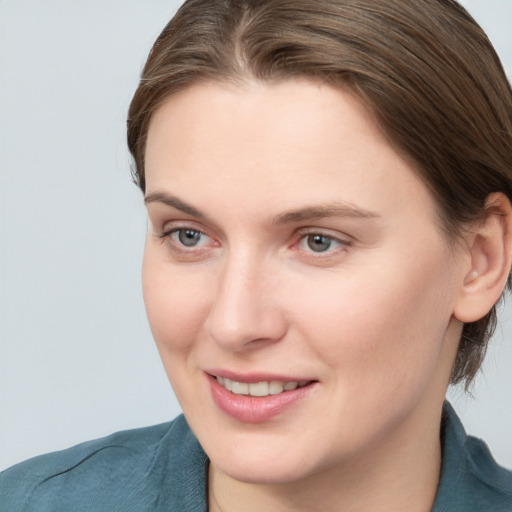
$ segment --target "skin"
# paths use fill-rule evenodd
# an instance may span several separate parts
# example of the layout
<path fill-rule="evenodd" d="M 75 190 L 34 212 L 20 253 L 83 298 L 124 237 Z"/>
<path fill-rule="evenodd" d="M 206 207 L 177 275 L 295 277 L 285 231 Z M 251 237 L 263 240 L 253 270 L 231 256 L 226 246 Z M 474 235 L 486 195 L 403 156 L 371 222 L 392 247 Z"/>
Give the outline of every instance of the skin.
<path fill-rule="evenodd" d="M 151 328 L 171 383 L 189 423 L 210 458 L 209 485 L 210 510 L 431 510 L 438 481 L 441 461 L 439 434 L 441 409 L 462 326 L 466 311 L 468 276 L 475 277 L 473 252 L 476 238 L 450 248 L 440 229 L 434 199 L 406 162 L 389 145 L 364 107 L 348 92 L 305 80 L 295 79 L 273 84 L 222 85 L 211 83 L 190 87 L 171 98 L 156 111 L 150 125 L 146 156 L 147 204 L 149 223 L 143 268 L 144 296 Z M 255 424 L 238 421 L 222 412 L 213 401 L 206 374 L 214 367 L 242 373 L 257 372 L 304 376 L 316 382 L 304 399 L 271 420 Z M 198 246 L 186 247 L 180 240 L 180 229 L 196 230 Z M 333 215 L 298 215 L 296 211 L 327 206 L 338 208 Z M 309 244 L 315 234 L 322 235 L 326 251 L 316 253 Z"/>

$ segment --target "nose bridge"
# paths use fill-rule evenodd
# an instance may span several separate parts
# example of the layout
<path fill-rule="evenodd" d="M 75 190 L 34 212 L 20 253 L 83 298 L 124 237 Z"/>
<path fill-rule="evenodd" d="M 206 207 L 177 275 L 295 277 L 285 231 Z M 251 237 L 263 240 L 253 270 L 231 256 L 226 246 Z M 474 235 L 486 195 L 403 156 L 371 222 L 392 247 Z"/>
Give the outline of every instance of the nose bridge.
<path fill-rule="evenodd" d="M 248 247 L 228 251 L 223 268 L 218 280 L 216 292 L 207 321 L 207 329 L 212 339 L 225 348 L 232 350 L 242 349 L 252 342 L 257 341 L 261 342 L 265 341 L 270 342 L 278 340 L 283 335 L 285 326 L 284 319 L 276 303 L 275 284 L 272 279 L 272 273 L 269 262 L 265 257 Z"/>

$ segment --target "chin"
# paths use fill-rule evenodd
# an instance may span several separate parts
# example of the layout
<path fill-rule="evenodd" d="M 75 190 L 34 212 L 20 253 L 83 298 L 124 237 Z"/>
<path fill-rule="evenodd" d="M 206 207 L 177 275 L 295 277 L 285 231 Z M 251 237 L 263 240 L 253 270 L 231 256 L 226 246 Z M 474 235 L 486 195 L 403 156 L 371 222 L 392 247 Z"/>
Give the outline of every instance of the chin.
<path fill-rule="evenodd" d="M 244 463 L 229 465 L 227 467 L 221 466 L 217 466 L 219 470 L 226 474 L 231 478 L 240 482 L 250 484 L 267 485 L 288 484 L 296 482 L 305 478 L 309 472 L 303 468 L 299 472 L 297 467 L 287 467 L 280 464 L 276 465 L 275 461 L 268 461 L 263 464 L 251 465 Z"/>
<path fill-rule="evenodd" d="M 321 471 L 320 464 L 315 464 L 310 452 L 299 454 L 293 446 L 267 447 L 263 450 L 260 443 L 255 443 L 251 450 L 243 449 L 238 452 L 234 446 L 219 453 L 212 453 L 210 460 L 217 469 L 231 478 L 240 482 L 251 484 L 287 484 L 299 481 Z"/>

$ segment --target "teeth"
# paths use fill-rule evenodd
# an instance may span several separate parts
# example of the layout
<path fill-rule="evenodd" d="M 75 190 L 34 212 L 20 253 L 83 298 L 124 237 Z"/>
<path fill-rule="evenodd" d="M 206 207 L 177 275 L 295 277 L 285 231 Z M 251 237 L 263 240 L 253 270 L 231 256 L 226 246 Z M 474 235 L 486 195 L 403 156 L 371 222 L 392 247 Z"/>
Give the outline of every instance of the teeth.
<path fill-rule="evenodd" d="M 219 377 L 217 375 L 216 379 L 218 383 L 226 389 L 238 395 L 248 395 L 258 397 L 262 397 L 279 394 L 285 391 L 291 391 L 307 385 L 310 381 L 291 381 L 289 382 L 273 381 L 268 382 L 264 381 L 256 383 L 248 383 L 233 381 L 227 378 Z"/>
<path fill-rule="evenodd" d="M 231 391 L 235 394 L 245 395 L 249 395 L 249 384 L 235 381 L 232 381 L 232 387 Z"/>
<path fill-rule="evenodd" d="M 273 395 L 278 394 L 284 391 L 284 384 L 283 382 L 275 381 L 271 381 L 269 384 L 269 394 Z"/>
<path fill-rule="evenodd" d="M 258 383 L 250 383 L 249 386 L 249 392 L 251 396 L 267 396 L 269 393 L 269 383 L 267 382 L 260 382 Z"/>

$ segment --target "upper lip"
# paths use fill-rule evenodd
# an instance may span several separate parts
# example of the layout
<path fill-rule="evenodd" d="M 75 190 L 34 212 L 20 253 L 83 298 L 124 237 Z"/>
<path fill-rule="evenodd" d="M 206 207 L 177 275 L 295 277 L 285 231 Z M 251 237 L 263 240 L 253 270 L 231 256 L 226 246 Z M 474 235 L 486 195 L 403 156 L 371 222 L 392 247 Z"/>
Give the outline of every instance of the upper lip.
<path fill-rule="evenodd" d="M 213 377 L 220 377 L 227 378 L 233 381 L 245 383 L 272 382 L 270 381 L 289 382 L 293 382 L 314 381 L 317 379 L 309 378 L 308 376 L 286 375 L 263 372 L 256 372 L 240 373 L 229 370 L 219 369 L 213 369 L 209 370 L 206 370 L 206 373 Z"/>

